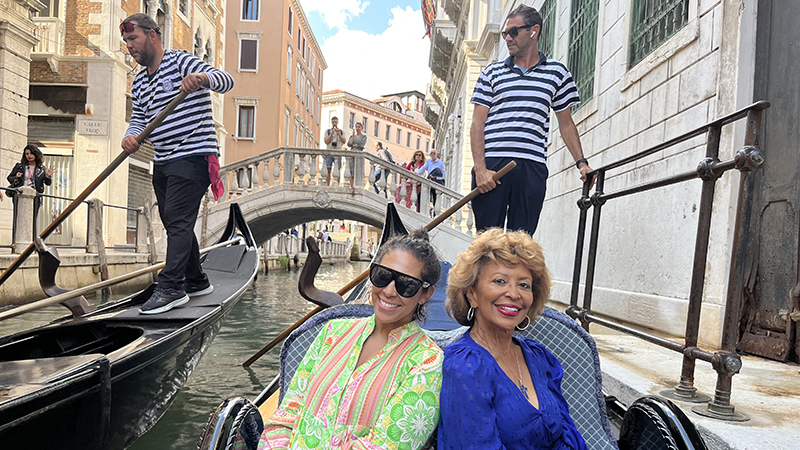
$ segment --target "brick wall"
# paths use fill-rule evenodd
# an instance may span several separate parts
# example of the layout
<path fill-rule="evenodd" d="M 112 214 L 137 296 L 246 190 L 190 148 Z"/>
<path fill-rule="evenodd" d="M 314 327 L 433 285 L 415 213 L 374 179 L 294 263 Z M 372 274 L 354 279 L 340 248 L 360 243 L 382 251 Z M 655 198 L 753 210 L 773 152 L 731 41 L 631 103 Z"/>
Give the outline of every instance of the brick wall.
<path fill-rule="evenodd" d="M 30 70 L 30 82 L 35 83 L 55 83 L 78 84 L 85 84 L 87 81 L 87 64 L 83 62 L 73 61 L 63 61 L 59 63 L 59 73 L 52 72 L 47 62 L 39 60 L 31 61 Z"/>

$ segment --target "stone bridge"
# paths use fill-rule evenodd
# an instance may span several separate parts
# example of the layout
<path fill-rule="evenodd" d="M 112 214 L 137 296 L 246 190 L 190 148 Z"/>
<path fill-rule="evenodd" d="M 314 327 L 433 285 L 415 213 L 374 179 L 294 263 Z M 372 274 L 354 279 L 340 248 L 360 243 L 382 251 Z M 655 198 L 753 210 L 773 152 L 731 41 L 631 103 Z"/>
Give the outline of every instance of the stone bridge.
<path fill-rule="evenodd" d="M 198 222 L 198 231 L 205 242 L 214 242 L 222 232 L 227 220 L 229 202 L 238 202 L 257 241 L 261 243 L 292 226 L 317 220 L 334 219 L 350 219 L 382 228 L 388 202 L 396 202 L 395 195 L 399 185 L 400 201 L 396 206 L 406 227 L 410 230 L 421 227 L 462 198 L 461 194 L 426 179 L 399 166 L 392 166 L 389 177 L 381 177 L 378 188 L 389 190 L 389 198 L 376 194 L 373 187 L 375 166 L 380 164 L 385 168 L 387 163 L 374 155 L 359 151 L 312 149 L 283 147 L 220 168 L 220 174 L 227 191 L 219 201 L 205 200 Z M 431 232 L 432 241 L 445 259 L 452 261 L 468 246 L 474 231 L 471 205 L 467 204 Z M 329 156 L 342 157 L 344 164 L 341 170 L 334 164 L 331 187 L 326 184 L 325 158 Z M 431 207 L 431 188 L 436 190 L 436 204 Z M 420 198 L 422 215 L 417 212 L 417 192 Z M 355 187 L 350 187 L 349 179 L 352 175 Z"/>

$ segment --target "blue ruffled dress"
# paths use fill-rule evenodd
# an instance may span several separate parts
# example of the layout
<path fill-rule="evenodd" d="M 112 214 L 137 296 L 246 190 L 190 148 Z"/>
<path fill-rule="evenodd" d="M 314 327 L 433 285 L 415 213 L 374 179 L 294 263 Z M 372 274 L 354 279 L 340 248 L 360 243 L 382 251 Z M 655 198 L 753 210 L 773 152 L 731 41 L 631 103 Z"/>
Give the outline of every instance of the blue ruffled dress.
<path fill-rule="evenodd" d="M 440 419 L 437 438 L 439 450 L 463 449 L 552 450 L 582 450 L 587 448 L 584 440 L 576 428 L 569 414 L 568 406 L 561 392 L 562 368 L 557 359 L 539 343 L 525 338 L 513 338 L 521 347 L 536 390 L 539 402 L 538 409 L 529 403 L 517 385 L 501 369 L 491 354 L 472 339 L 469 333 L 465 333 L 462 339 L 446 348 L 443 366 L 443 381 L 440 399 Z"/>

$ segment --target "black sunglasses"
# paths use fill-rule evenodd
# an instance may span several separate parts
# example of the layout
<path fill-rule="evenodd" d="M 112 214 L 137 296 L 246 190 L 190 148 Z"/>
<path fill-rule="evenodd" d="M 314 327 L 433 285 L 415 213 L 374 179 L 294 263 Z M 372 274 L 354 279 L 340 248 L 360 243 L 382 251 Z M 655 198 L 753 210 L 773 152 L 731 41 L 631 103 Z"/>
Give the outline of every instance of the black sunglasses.
<path fill-rule="evenodd" d="M 119 27 L 121 33 L 127 32 L 130 33 L 134 31 L 134 27 L 138 27 L 147 30 L 153 30 L 157 32 L 155 33 L 160 33 L 160 30 L 157 28 L 152 28 L 143 26 L 130 22 L 122 22 Z"/>
<path fill-rule="evenodd" d="M 373 264 L 370 269 L 370 280 L 374 286 L 381 288 L 388 286 L 394 279 L 395 283 L 395 289 L 400 296 L 407 298 L 414 297 L 421 287 L 426 289 L 432 285 L 417 278 L 389 268 L 378 264 Z"/>
<path fill-rule="evenodd" d="M 501 35 L 504 40 L 507 36 L 512 36 L 510 37 L 515 38 L 518 36 L 520 30 L 527 29 L 531 28 L 534 25 L 527 25 L 519 27 L 516 26 L 512 27 L 506 31 L 501 31 Z"/>

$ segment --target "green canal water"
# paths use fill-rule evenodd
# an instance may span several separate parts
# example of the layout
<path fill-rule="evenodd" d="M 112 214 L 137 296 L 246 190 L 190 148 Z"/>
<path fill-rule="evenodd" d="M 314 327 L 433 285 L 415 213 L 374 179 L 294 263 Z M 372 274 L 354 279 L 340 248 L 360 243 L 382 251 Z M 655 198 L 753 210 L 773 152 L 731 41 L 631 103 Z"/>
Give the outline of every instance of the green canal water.
<path fill-rule="evenodd" d="M 298 271 L 273 270 L 265 276 L 262 272 L 228 316 L 220 331 L 187 382 L 181 389 L 167 412 L 154 427 L 131 446 L 130 450 L 190 450 L 196 448 L 199 437 L 211 413 L 223 399 L 233 396 L 243 396 L 252 399 L 271 381 L 278 371 L 279 346 L 275 348 L 246 370 L 241 364 L 289 326 L 313 309 L 314 305 L 301 298 L 297 291 Z M 322 265 L 314 283 L 320 289 L 336 291 L 368 267 L 366 261 L 334 265 Z M 57 306 L 33 312 L 2 323 L 0 327 L 0 336 L 46 323 L 67 313 L 63 307 Z"/>

